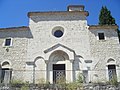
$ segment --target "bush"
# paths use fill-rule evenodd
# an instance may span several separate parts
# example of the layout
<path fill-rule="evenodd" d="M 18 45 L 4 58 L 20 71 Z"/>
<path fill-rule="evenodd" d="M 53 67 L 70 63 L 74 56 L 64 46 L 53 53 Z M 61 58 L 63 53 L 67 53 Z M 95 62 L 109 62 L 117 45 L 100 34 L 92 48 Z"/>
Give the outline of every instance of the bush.
<path fill-rule="evenodd" d="M 50 85 L 49 81 L 45 81 L 45 79 L 44 78 L 40 78 L 38 81 L 38 86 L 40 87 L 44 87 L 45 88 L 49 87 L 49 83 Z"/>
<path fill-rule="evenodd" d="M 24 84 L 21 88 L 21 90 L 29 90 L 29 87 L 25 85 Z"/>
<path fill-rule="evenodd" d="M 83 84 L 81 83 L 75 82 L 70 82 L 72 83 L 68 83 L 66 86 L 67 90 L 77 90 L 79 87 L 79 90 L 82 90 L 83 88 Z"/>
<path fill-rule="evenodd" d="M 118 77 L 114 76 L 113 77 L 109 82 L 109 84 L 117 86 L 118 84 L 117 78 Z"/>
<path fill-rule="evenodd" d="M 12 86 L 19 87 L 20 87 L 25 83 L 21 80 L 11 80 L 11 82 L 10 82 Z"/>
<path fill-rule="evenodd" d="M 12 85 L 10 86 L 21 88 L 21 90 L 29 90 L 24 88 L 28 88 L 29 84 L 29 82 L 24 82 L 21 80 L 11 80 L 10 84 Z"/>
<path fill-rule="evenodd" d="M 78 73 L 77 80 L 78 83 L 83 83 L 83 75 L 80 73 Z"/>

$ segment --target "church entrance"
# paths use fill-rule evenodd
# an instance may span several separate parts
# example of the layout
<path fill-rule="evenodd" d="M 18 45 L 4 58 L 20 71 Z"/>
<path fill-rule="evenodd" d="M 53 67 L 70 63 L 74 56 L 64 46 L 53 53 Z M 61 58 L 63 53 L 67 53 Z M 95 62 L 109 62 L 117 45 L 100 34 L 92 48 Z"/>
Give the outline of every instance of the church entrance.
<path fill-rule="evenodd" d="M 65 79 L 65 64 L 53 64 L 53 83 L 58 83 L 62 80 Z"/>

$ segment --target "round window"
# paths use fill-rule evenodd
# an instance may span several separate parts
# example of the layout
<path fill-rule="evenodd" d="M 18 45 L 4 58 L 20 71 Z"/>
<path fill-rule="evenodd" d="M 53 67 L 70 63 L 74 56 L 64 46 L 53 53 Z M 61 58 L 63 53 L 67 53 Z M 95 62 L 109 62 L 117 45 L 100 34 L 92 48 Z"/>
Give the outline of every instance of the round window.
<path fill-rule="evenodd" d="M 60 37 L 63 35 L 63 31 L 59 30 L 57 30 L 54 32 L 54 36 L 59 38 Z"/>

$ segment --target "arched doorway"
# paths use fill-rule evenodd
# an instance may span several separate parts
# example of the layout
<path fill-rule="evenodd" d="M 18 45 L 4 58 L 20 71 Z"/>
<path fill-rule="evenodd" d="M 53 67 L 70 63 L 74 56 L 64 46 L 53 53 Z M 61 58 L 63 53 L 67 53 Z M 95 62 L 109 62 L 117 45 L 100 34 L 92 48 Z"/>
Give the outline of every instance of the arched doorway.
<path fill-rule="evenodd" d="M 57 83 L 60 79 L 66 79 L 66 63 L 67 65 L 66 61 L 69 60 L 69 57 L 67 53 L 61 50 L 56 50 L 58 51 L 55 51 L 50 55 L 49 60 L 48 66 L 48 70 L 49 74 L 48 72 L 49 75 L 47 76 L 50 76 L 49 79 L 52 78 L 50 81 L 53 83 Z"/>
<path fill-rule="evenodd" d="M 110 58 L 109 60 L 108 58 L 107 64 L 108 66 L 108 70 L 109 80 L 116 79 L 117 80 L 116 68 L 116 64 L 114 59 Z"/>

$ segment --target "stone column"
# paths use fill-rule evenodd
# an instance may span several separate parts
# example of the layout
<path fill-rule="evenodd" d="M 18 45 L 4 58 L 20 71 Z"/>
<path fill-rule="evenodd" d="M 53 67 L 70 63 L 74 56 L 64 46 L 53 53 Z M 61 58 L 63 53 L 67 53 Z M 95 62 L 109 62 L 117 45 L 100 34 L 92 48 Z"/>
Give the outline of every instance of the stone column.
<path fill-rule="evenodd" d="M 119 65 L 116 65 L 116 69 L 117 81 L 120 82 L 120 80 L 119 75 L 120 77 L 119 72 L 120 74 L 119 69 Z"/>
<path fill-rule="evenodd" d="M 45 60 L 46 66 L 46 80 L 45 81 L 49 80 L 48 73 L 48 65 L 49 61 L 47 60 Z"/>
<path fill-rule="evenodd" d="M 66 81 L 71 82 L 73 82 L 73 60 L 67 60 L 66 65 Z"/>

